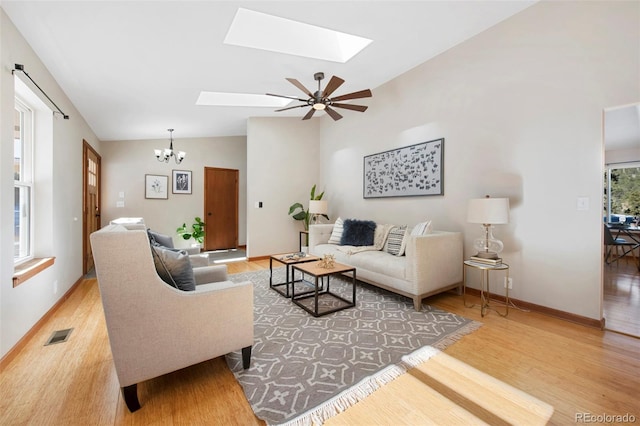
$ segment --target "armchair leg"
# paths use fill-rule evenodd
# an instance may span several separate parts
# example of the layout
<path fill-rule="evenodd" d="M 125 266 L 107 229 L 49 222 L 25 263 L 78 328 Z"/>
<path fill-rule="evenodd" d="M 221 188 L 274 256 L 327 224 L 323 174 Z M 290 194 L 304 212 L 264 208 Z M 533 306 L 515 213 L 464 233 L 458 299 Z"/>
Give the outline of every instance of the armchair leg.
<path fill-rule="evenodd" d="M 132 413 L 136 411 L 141 408 L 138 398 L 137 393 L 137 384 L 132 384 L 134 385 L 126 386 L 121 388 L 122 394 L 128 409 Z"/>
<path fill-rule="evenodd" d="M 249 369 L 251 356 L 252 346 L 250 346 L 242 348 L 243 369 Z"/>

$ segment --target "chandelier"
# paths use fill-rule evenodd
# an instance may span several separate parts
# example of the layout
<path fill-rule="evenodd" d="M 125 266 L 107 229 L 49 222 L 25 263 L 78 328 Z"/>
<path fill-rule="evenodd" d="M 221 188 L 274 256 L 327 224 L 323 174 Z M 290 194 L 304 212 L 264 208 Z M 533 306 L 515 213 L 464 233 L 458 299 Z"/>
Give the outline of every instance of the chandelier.
<path fill-rule="evenodd" d="M 187 154 L 183 151 L 174 152 L 173 147 L 173 140 L 172 133 L 175 129 L 167 129 L 170 133 L 170 148 L 162 150 L 160 149 L 154 149 L 155 155 L 158 161 L 168 163 L 171 157 L 174 157 L 176 164 L 180 164 Z"/>

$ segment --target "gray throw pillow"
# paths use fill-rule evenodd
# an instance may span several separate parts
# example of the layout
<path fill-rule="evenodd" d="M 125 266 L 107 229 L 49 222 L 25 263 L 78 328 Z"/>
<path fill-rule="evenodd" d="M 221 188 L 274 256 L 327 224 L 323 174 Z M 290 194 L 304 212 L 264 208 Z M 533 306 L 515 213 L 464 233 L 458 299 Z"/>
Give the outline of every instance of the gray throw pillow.
<path fill-rule="evenodd" d="M 370 246 L 374 244 L 375 237 L 376 223 L 372 221 L 359 220 L 353 219 L 346 219 L 343 223 L 343 233 L 341 239 L 340 245 L 361 246 Z"/>
<path fill-rule="evenodd" d="M 403 225 L 401 226 L 394 226 L 389 232 L 383 250 L 388 253 L 397 256 L 401 256 L 404 254 L 405 250 L 407 234 L 407 225 Z"/>
<path fill-rule="evenodd" d="M 196 285 L 192 267 L 190 261 L 189 256 L 186 251 L 182 250 L 169 249 L 164 247 L 151 245 L 151 247 L 157 272 L 161 279 L 170 285 L 184 291 L 195 291 Z"/>
<path fill-rule="evenodd" d="M 148 229 L 148 233 L 149 239 L 152 245 L 158 245 L 169 248 L 174 248 L 174 246 L 172 237 L 152 231 L 152 230 Z"/>

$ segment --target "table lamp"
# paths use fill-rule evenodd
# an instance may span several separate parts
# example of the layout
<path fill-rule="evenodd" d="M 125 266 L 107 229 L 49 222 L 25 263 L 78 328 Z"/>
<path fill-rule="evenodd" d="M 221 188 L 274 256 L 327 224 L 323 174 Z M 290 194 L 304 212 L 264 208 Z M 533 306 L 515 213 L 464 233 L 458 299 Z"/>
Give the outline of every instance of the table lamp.
<path fill-rule="evenodd" d="M 469 200 L 468 206 L 467 221 L 470 223 L 478 223 L 483 225 L 483 236 L 474 240 L 474 248 L 479 252 L 474 256 L 486 259 L 499 259 L 498 254 L 502 251 L 504 246 L 501 241 L 493 237 L 492 232 L 493 225 L 498 224 L 505 224 L 509 223 L 509 198 L 490 198 L 487 194 L 486 198 L 474 199 Z"/>
<path fill-rule="evenodd" d="M 309 200 L 309 213 L 311 217 L 314 224 L 317 223 L 317 215 L 326 215 L 328 211 L 328 206 L 327 201 L 323 200 Z"/>

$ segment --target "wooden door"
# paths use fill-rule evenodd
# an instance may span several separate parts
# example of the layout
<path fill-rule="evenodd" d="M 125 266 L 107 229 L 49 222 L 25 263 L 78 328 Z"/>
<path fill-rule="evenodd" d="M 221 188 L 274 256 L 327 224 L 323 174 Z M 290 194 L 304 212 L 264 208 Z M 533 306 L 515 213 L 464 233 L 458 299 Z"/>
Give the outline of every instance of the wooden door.
<path fill-rule="evenodd" d="M 239 170 L 205 167 L 205 191 L 204 195 L 205 215 L 203 219 L 205 223 L 205 239 L 204 246 L 205 250 L 212 250 L 236 248 L 238 243 L 238 214 L 239 192 Z"/>
<path fill-rule="evenodd" d="M 86 141 L 83 141 L 83 274 L 85 274 L 93 268 L 93 258 L 89 239 L 92 232 L 97 231 L 100 227 L 100 170 L 101 158 Z"/>

